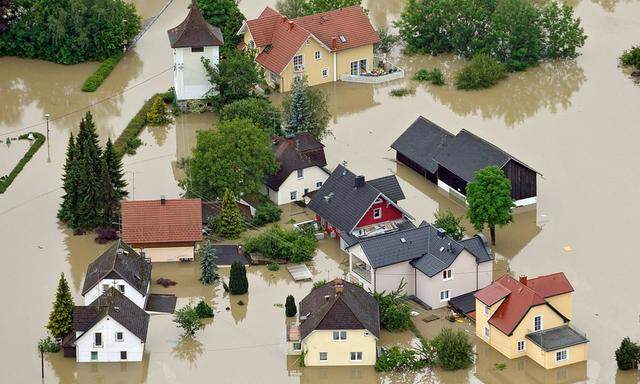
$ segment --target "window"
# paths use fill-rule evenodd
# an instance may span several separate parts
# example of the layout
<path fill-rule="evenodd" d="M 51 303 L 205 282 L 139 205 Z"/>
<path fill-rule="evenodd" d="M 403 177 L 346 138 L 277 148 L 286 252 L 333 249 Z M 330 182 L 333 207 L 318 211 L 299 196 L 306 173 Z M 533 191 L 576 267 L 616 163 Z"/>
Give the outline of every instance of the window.
<path fill-rule="evenodd" d="M 343 35 L 341 35 L 340 34 L 339 39 L 341 43 L 345 43 L 347 42 L 347 38 Z"/>
<path fill-rule="evenodd" d="M 94 360 L 98 360 L 98 352 L 96 351 L 91 351 L 91 360 L 96 361 Z"/>
<path fill-rule="evenodd" d="M 297 177 L 298 179 L 302 179 L 304 176 L 304 169 L 298 169 L 297 172 Z"/>
<path fill-rule="evenodd" d="M 328 359 L 328 357 L 327 352 L 320 352 L 319 355 L 319 360 L 322 361 L 327 361 Z"/>
<path fill-rule="evenodd" d="M 452 279 L 452 270 L 450 269 L 448 269 L 443 271 L 443 280 L 448 280 Z"/>
<path fill-rule="evenodd" d="M 534 317 L 534 331 L 537 331 L 535 332 L 542 330 L 543 326 L 542 316 L 538 316 Z"/>
<path fill-rule="evenodd" d="M 564 361 L 568 360 L 568 350 L 564 349 L 566 350 L 557 351 L 556 354 L 556 360 L 557 362 Z"/>
<path fill-rule="evenodd" d="M 254 49 L 255 47 L 255 42 L 252 40 L 250 40 L 248 44 L 248 46 L 250 49 Z"/>
<path fill-rule="evenodd" d="M 272 83 L 275 84 L 279 84 L 279 82 L 280 80 L 278 75 L 272 72 L 270 72 L 270 78 Z"/>
<path fill-rule="evenodd" d="M 315 60 L 320 60 L 322 58 L 322 54 L 321 51 L 315 51 L 314 56 Z"/>
<path fill-rule="evenodd" d="M 327 78 L 328 76 L 328 68 L 323 68 L 322 71 L 322 76 L 323 78 Z"/>
<path fill-rule="evenodd" d="M 297 191 L 291 191 L 290 194 L 290 199 L 292 200 L 296 200 L 297 198 Z"/>
<path fill-rule="evenodd" d="M 342 340 L 346 340 L 347 338 L 347 332 L 345 331 L 333 331 L 333 340 L 335 341 Z"/>
<path fill-rule="evenodd" d="M 441 302 L 448 301 L 450 297 L 450 290 L 440 291 L 440 300 Z"/>
<path fill-rule="evenodd" d="M 294 342 L 293 345 L 293 350 L 296 351 L 300 351 L 301 349 L 301 343 L 299 342 Z"/>
<path fill-rule="evenodd" d="M 488 327 L 484 327 L 484 337 L 488 339 L 490 336 L 490 332 Z"/>
<path fill-rule="evenodd" d="M 373 218 L 376 219 L 380 219 L 382 216 L 382 212 L 381 208 L 375 208 L 373 214 Z"/>
<path fill-rule="evenodd" d="M 303 55 L 297 55 L 293 57 L 294 71 L 299 72 L 304 70 L 304 66 Z"/>
<path fill-rule="evenodd" d="M 490 307 L 487 305 L 485 305 L 484 308 L 484 314 L 485 316 L 489 316 L 490 311 Z"/>
<path fill-rule="evenodd" d="M 120 354 L 120 359 L 123 360 L 127 360 L 127 351 L 121 351 Z"/>
<path fill-rule="evenodd" d="M 309 188 L 304 188 L 303 192 L 303 196 L 306 196 L 309 192 Z"/>
<path fill-rule="evenodd" d="M 106 292 L 109 289 L 110 285 L 108 284 L 102 284 L 102 292 Z"/>
<path fill-rule="evenodd" d="M 323 183 L 320 181 L 318 182 L 316 182 L 316 188 L 320 188 L 321 187 Z"/>
<path fill-rule="evenodd" d="M 523 340 L 517 342 L 517 350 L 518 352 L 522 352 L 525 351 L 525 341 Z"/>
<path fill-rule="evenodd" d="M 359 63 L 358 61 L 354 61 L 350 63 L 350 74 L 353 75 L 359 75 Z"/>
<path fill-rule="evenodd" d="M 102 334 L 100 333 L 95 333 L 94 336 L 94 346 L 99 347 L 100 347 L 103 345 L 102 342 Z"/>
<path fill-rule="evenodd" d="M 204 47 L 191 47 L 191 52 L 204 52 Z"/>
<path fill-rule="evenodd" d="M 120 342 L 124 340 L 123 333 L 124 332 L 116 332 L 116 341 L 119 341 Z"/>
<path fill-rule="evenodd" d="M 362 352 L 350 352 L 350 360 L 353 361 L 362 361 Z"/>
<path fill-rule="evenodd" d="M 121 293 L 125 293 L 125 285 L 121 285 L 123 284 L 119 285 L 118 284 L 118 289 Z"/>

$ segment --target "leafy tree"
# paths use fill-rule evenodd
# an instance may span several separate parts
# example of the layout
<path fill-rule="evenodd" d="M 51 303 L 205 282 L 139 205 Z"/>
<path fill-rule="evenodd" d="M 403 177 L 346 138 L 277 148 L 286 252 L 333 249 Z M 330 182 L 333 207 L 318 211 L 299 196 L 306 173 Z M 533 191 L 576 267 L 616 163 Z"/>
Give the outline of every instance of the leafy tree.
<path fill-rule="evenodd" d="M 146 121 L 148 125 L 154 125 L 158 126 L 165 125 L 171 122 L 171 118 L 169 117 L 167 109 L 162 97 L 159 95 L 154 98 L 154 100 L 150 109 L 146 115 Z"/>
<path fill-rule="evenodd" d="M 282 115 L 280 110 L 274 106 L 268 99 L 258 98 L 249 98 L 238 100 L 224 106 L 221 111 L 220 116 L 220 121 L 229 121 L 238 118 L 251 120 L 255 125 L 270 135 L 280 135 L 282 132 Z"/>
<path fill-rule="evenodd" d="M 212 308 L 208 303 L 203 300 L 199 300 L 201 301 L 196 305 L 195 310 L 199 318 L 210 318 L 214 317 L 214 313 Z"/>
<path fill-rule="evenodd" d="M 229 292 L 232 294 L 242 294 L 247 293 L 248 289 L 248 281 L 246 275 L 246 270 L 244 264 L 240 261 L 237 260 L 232 263 L 230 271 L 229 288 Z"/>
<path fill-rule="evenodd" d="M 0 34 L 4 33 L 14 21 L 18 20 L 20 16 L 24 13 L 24 8 L 15 0 L 0 0 Z"/>
<path fill-rule="evenodd" d="M 203 327 L 202 323 L 195 308 L 191 305 L 187 305 L 175 311 L 173 320 L 178 326 L 184 330 L 185 335 L 192 336 L 199 330 Z"/>
<path fill-rule="evenodd" d="M 293 295 L 288 295 L 285 302 L 285 311 L 286 317 L 293 317 L 297 314 L 297 309 L 294 297 Z"/>
<path fill-rule="evenodd" d="M 573 8 L 566 4 L 562 4 L 552 1 L 543 5 L 540 11 L 540 24 L 542 35 L 542 56 L 549 59 L 574 58 L 578 56 L 577 48 L 583 46 L 586 40 L 586 36 L 578 18 L 574 18 Z"/>
<path fill-rule="evenodd" d="M 198 255 L 200 259 L 201 274 L 200 281 L 204 284 L 213 284 L 219 277 L 218 268 L 214 261 L 216 257 L 215 254 L 215 250 L 213 244 L 207 239 L 202 246 L 198 251 Z"/>
<path fill-rule="evenodd" d="M 298 262 L 309 261 L 313 258 L 318 245 L 318 242 L 312 232 L 295 229 L 284 229 L 276 224 L 270 227 L 264 232 L 256 236 L 249 238 L 245 243 L 244 248 L 246 252 L 260 252 L 266 257 L 272 259 L 283 259 L 294 263 Z"/>
<path fill-rule="evenodd" d="M 482 231 L 486 223 L 490 230 L 492 245 L 495 245 L 495 229 L 496 225 L 503 226 L 509 223 L 513 220 L 512 215 L 512 209 L 515 205 L 511 196 L 511 182 L 504 174 L 502 170 L 494 166 L 490 166 L 475 172 L 475 180 L 467 185 L 468 217 L 476 230 Z"/>
<path fill-rule="evenodd" d="M 307 0 L 305 6 L 305 13 L 308 15 L 331 11 L 338 9 L 352 6 L 357 5 L 361 5 L 362 0 Z"/>
<path fill-rule="evenodd" d="M 204 18 L 211 24 L 221 29 L 224 39 L 224 44 L 223 48 L 226 53 L 233 50 L 240 41 L 241 37 L 236 35 L 242 24 L 245 19 L 237 4 L 237 0 L 198 0 L 199 7 Z"/>
<path fill-rule="evenodd" d="M 212 87 L 209 98 L 215 107 L 219 110 L 224 106 L 238 100 L 254 97 L 258 97 L 256 90 L 256 86 L 264 83 L 263 73 L 255 60 L 252 51 L 247 52 L 234 50 L 227 53 L 226 57 L 216 66 L 212 66 L 209 60 L 205 58 L 201 59 Z"/>
<path fill-rule="evenodd" d="M 275 222 L 279 221 L 281 217 L 282 211 L 278 206 L 268 201 L 267 203 L 259 205 L 256 209 L 252 222 L 253 226 L 261 226 L 268 223 Z"/>
<path fill-rule="evenodd" d="M 327 127 L 331 116 L 328 110 L 326 97 L 319 89 L 307 86 L 305 80 L 295 80 L 293 91 L 288 94 L 283 100 L 282 104 L 286 129 L 290 133 L 302 132 L 307 131 L 320 140 L 328 133 Z"/>
<path fill-rule="evenodd" d="M 63 272 L 61 273 L 56 294 L 56 298 L 53 304 L 53 308 L 49 316 L 49 320 L 47 328 L 53 337 L 57 339 L 61 339 L 71 331 L 73 327 L 73 316 L 74 304 L 68 284 Z"/>
<path fill-rule="evenodd" d="M 455 216 L 450 210 L 445 211 L 447 212 L 441 213 L 440 211 L 436 212 L 434 225 L 435 227 L 443 229 L 449 236 L 455 240 L 461 240 L 464 236 L 464 232 L 465 228 L 461 223 L 462 217 Z"/>
<path fill-rule="evenodd" d="M 484 54 L 476 54 L 467 65 L 456 74 L 455 83 L 457 89 L 472 90 L 488 88 L 496 84 L 502 79 L 507 77 L 507 69 L 505 65 L 497 61 L 488 55 Z"/>
<path fill-rule="evenodd" d="M 431 341 L 431 345 L 436 349 L 437 364 L 448 370 L 453 370 L 465 368 L 473 363 L 473 346 L 467 334 L 461 330 L 454 332 L 451 328 L 446 328 L 441 330 L 439 334 Z"/>
<path fill-rule="evenodd" d="M 398 288 L 395 290 L 388 293 L 385 291 L 374 293 L 374 298 L 378 301 L 380 314 L 380 321 L 382 326 L 389 331 L 399 331 L 408 329 L 410 325 L 411 321 L 410 315 L 411 311 L 411 307 L 404 299 L 404 290 L 406 283 L 403 279 Z"/>
<path fill-rule="evenodd" d="M 222 197 L 224 192 L 227 188 L 237 196 L 258 192 L 267 176 L 277 171 L 278 166 L 272 151 L 270 137 L 248 120 L 236 119 L 220 123 L 217 131 L 198 131 L 197 142 L 193 158 L 187 161 L 187 174 L 190 180 L 186 184 L 187 194 L 193 196 L 206 196 L 211 199 Z"/>
<path fill-rule="evenodd" d="M 307 0 L 278 0 L 276 4 L 276 8 L 282 15 L 286 16 L 291 19 L 307 15 L 306 13 Z"/>
<path fill-rule="evenodd" d="M 379 372 L 385 372 L 394 371 L 403 372 L 420 370 L 428 366 L 433 365 L 433 361 L 424 359 L 420 354 L 420 350 L 413 348 L 405 348 L 395 345 L 382 352 L 375 365 L 375 370 Z"/>
<path fill-rule="evenodd" d="M 107 164 L 109 171 L 109 175 L 113 188 L 116 192 L 119 198 L 125 198 L 128 194 L 127 188 L 127 183 L 124 179 L 124 173 L 122 163 L 122 156 L 116 150 L 110 138 L 108 139 L 104 150 L 103 157 Z"/>
<path fill-rule="evenodd" d="M 39 340 L 37 344 L 37 348 L 38 352 L 42 354 L 47 353 L 56 353 L 60 351 L 60 344 L 49 335 L 48 335 L 44 338 Z"/>
<path fill-rule="evenodd" d="M 20 8 L 20 17 L 12 19 L 8 29 L 0 37 L 0 56 L 7 55 L 42 59 L 64 64 L 74 64 L 85 61 L 101 61 L 121 51 L 140 31 L 140 18 L 137 14 L 133 5 L 121 0 L 32 0 L 24 1 L 15 1 Z"/>
<path fill-rule="evenodd" d="M 618 348 L 615 352 L 615 358 L 617 363 L 618 369 L 623 370 L 637 369 L 640 358 L 640 346 L 636 343 L 631 341 L 629 337 L 625 337 Z"/>
<path fill-rule="evenodd" d="M 224 238 L 231 239 L 238 238 L 241 233 L 245 230 L 245 225 L 244 218 L 237 204 L 235 196 L 231 190 L 226 189 L 222 200 L 222 210 L 216 222 L 216 233 Z"/>
<path fill-rule="evenodd" d="M 63 189 L 65 192 L 61 205 L 58 212 L 58 219 L 68 224 L 72 227 L 75 227 L 74 221 L 75 217 L 75 211 L 78 201 L 78 187 L 79 177 L 77 165 L 78 163 L 78 155 L 77 146 L 75 142 L 73 134 L 71 132 L 68 143 L 65 164 L 63 170 Z"/>
<path fill-rule="evenodd" d="M 377 32 L 380 39 L 380 42 L 375 45 L 374 50 L 378 53 L 386 54 L 390 53 L 393 48 L 397 45 L 401 37 L 390 32 L 386 26 L 381 28 Z"/>

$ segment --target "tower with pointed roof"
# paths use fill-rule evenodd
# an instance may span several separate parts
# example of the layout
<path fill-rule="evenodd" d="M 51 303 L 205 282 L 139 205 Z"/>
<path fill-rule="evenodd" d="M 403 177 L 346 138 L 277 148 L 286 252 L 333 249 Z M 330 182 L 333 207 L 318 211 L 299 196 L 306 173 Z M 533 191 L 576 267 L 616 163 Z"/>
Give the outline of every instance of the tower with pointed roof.
<path fill-rule="evenodd" d="M 219 49 L 224 43 L 223 36 L 219 28 L 210 24 L 205 20 L 200 11 L 196 0 L 193 0 L 187 16 L 181 24 L 167 31 L 174 56 L 174 86 L 177 100 L 179 104 L 191 100 L 203 99 L 211 89 L 211 86 L 201 58 L 207 58 L 213 67 L 219 64 Z"/>

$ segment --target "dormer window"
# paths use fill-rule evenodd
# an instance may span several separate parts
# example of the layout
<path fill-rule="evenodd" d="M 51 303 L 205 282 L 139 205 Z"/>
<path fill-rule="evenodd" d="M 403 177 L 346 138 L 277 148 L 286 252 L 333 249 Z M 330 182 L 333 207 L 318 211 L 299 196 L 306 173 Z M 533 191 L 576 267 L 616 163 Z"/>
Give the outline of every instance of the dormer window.
<path fill-rule="evenodd" d="M 195 53 L 200 52 L 204 52 L 204 47 L 191 47 L 191 52 Z"/>
<path fill-rule="evenodd" d="M 247 45 L 250 49 L 254 49 L 255 47 L 255 42 L 252 40 L 251 39 Z"/>
<path fill-rule="evenodd" d="M 339 38 L 340 42 L 344 44 L 345 43 L 347 42 L 347 38 L 343 35 L 340 35 Z"/>
<path fill-rule="evenodd" d="M 382 209 L 380 208 L 375 208 L 373 212 L 373 217 L 374 219 L 378 219 L 382 218 Z"/>

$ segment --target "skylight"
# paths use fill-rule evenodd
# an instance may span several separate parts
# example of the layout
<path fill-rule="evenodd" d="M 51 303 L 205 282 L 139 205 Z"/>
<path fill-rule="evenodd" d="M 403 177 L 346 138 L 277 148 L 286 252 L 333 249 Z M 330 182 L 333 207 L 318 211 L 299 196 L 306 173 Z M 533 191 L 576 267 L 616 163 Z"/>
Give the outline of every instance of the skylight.
<path fill-rule="evenodd" d="M 339 38 L 341 43 L 345 43 L 347 42 L 347 38 L 343 35 L 340 35 Z"/>

